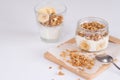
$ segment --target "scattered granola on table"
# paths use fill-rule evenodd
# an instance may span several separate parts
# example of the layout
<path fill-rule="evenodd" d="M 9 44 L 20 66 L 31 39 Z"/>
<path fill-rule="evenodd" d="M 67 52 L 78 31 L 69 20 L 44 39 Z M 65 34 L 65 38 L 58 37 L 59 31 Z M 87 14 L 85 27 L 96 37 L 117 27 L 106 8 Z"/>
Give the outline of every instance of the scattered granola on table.
<path fill-rule="evenodd" d="M 73 66 L 78 67 L 82 67 L 79 69 L 84 70 L 84 68 L 88 69 L 92 69 L 92 67 L 93 67 L 95 63 L 95 59 L 93 58 L 89 58 L 89 56 L 86 56 L 80 53 L 79 51 L 75 50 L 71 51 L 73 50 L 69 51 L 71 50 L 66 50 L 66 53 L 65 51 L 61 52 L 60 56 L 63 58 L 64 61 L 65 59 L 65 61 Z M 63 55 L 63 54 L 64 54 L 65 55 Z M 67 54 L 67 55 L 66 56 L 66 54 Z M 69 54 L 69 55 L 68 56 L 68 54 Z M 61 55 L 62 55 L 62 56 L 61 56 Z"/>
<path fill-rule="evenodd" d="M 91 69 L 94 65 L 95 61 L 94 63 L 94 59 L 90 59 L 90 58 L 83 55 L 82 55 L 75 53 L 70 53 L 70 59 L 72 63 L 73 66 L 79 67 L 79 66 L 83 68 Z"/>
<path fill-rule="evenodd" d="M 65 74 L 61 71 L 59 71 L 58 74 L 59 76 L 63 76 Z"/>

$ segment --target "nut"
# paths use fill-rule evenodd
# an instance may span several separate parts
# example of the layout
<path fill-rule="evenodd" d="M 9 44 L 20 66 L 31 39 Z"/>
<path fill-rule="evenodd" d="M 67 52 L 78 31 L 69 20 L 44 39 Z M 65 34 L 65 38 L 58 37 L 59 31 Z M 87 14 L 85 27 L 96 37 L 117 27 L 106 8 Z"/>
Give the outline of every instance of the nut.
<path fill-rule="evenodd" d="M 65 74 L 63 72 L 59 71 L 58 74 L 59 76 L 63 76 Z"/>
<path fill-rule="evenodd" d="M 53 14 L 55 15 L 50 15 L 50 26 L 56 26 L 62 23 L 63 21 L 63 17 L 59 15 L 57 15 Z"/>

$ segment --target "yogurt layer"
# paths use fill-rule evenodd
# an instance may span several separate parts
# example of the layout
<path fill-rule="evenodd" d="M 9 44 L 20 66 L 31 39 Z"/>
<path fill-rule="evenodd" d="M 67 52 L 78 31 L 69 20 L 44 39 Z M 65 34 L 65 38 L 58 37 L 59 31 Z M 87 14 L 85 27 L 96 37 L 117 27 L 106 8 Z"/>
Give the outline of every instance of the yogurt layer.
<path fill-rule="evenodd" d="M 61 26 L 53 27 L 49 27 L 41 26 L 40 29 L 40 35 L 42 39 L 51 40 L 55 40 L 59 38 L 57 37 L 59 37 L 62 25 Z"/>
<path fill-rule="evenodd" d="M 78 48 L 79 47 L 84 50 L 89 51 L 96 51 L 105 50 L 103 49 L 107 48 L 109 37 L 108 35 L 104 37 L 97 41 L 91 40 L 89 40 L 84 37 L 82 37 L 78 35 L 75 36 L 75 37 Z"/>

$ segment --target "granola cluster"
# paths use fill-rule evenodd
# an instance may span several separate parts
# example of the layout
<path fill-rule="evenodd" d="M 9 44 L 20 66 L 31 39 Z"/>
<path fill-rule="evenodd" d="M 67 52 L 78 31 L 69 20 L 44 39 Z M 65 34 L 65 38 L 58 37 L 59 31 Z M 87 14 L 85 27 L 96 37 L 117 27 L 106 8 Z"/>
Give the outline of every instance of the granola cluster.
<path fill-rule="evenodd" d="M 78 66 L 76 67 L 80 66 L 84 68 L 91 69 L 94 65 L 94 59 L 89 59 L 91 58 L 84 56 L 86 55 L 82 55 L 75 53 L 70 53 L 70 58 L 73 66 Z"/>
<path fill-rule="evenodd" d="M 59 76 L 63 76 L 65 74 L 63 72 L 59 71 L 58 74 Z"/>
<path fill-rule="evenodd" d="M 86 22 L 80 25 L 79 24 L 80 30 L 77 31 L 77 34 L 82 37 L 84 37 L 89 40 L 92 40 L 97 41 L 103 38 L 103 37 L 108 35 L 108 31 L 104 29 L 106 26 L 98 22 L 92 21 L 94 22 Z"/>
<path fill-rule="evenodd" d="M 73 66 L 77 67 L 81 67 L 82 69 L 86 69 L 84 68 L 88 69 L 92 69 L 92 67 L 93 67 L 95 63 L 95 59 L 94 58 L 90 58 L 90 57 L 82 54 L 80 53 L 79 55 L 79 51 L 72 51 L 66 50 L 66 53 L 64 50 L 60 55 L 63 59 L 64 60 L 65 60 Z M 67 61 L 68 56 L 69 58 Z"/>
<path fill-rule="evenodd" d="M 46 8 L 43 8 L 39 10 L 38 11 L 38 20 L 42 25 L 51 27 L 60 25 L 61 23 L 62 25 L 63 20 L 63 16 L 61 15 L 56 14 L 56 10 L 54 8 L 48 7 L 44 7 Z"/>
<path fill-rule="evenodd" d="M 97 22 L 93 22 L 95 21 L 91 22 L 81 24 L 81 27 L 85 29 L 93 31 L 97 31 L 97 30 L 105 28 L 105 26 L 104 25 Z"/>

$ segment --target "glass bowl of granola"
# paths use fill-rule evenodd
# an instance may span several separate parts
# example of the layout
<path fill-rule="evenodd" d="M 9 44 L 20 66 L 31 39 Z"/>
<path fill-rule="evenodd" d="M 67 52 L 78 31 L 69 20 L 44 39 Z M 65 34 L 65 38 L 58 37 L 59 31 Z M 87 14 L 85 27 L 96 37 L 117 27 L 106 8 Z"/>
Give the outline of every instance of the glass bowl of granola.
<path fill-rule="evenodd" d="M 76 34 L 75 38 L 77 46 L 82 49 L 86 51 L 100 51 L 106 49 L 108 45 L 109 37 L 109 32 L 108 25 L 107 21 L 106 21 L 103 19 L 95 17 L 87 17 L 79 20 L 77 25 Z"/>
<path fill-rule="evenodd" d="M 35 6 L 35 10 L 36 18 L 38 25 L 40 29 L 40 36 L 42 40 L 49 42 L 53 42 L 58 40 L 60 36 L 61 32 L 61 28 L 62 28 L 64 24 L 63 25 L 64 21 L 64 17 L 67 9 L 65 5 L 60 3 L 61 2 L 55 1 L 46 1 L 48 2 L 43 2 Z"/>

